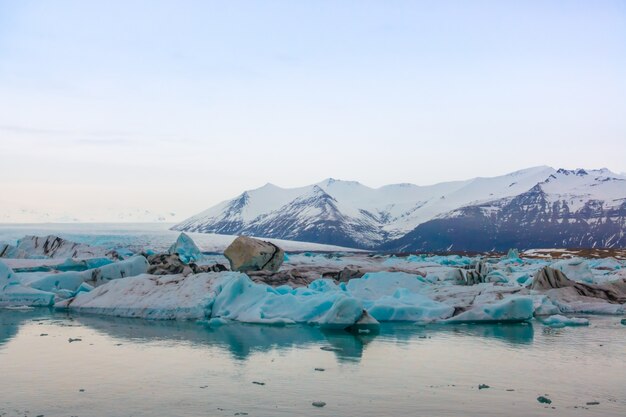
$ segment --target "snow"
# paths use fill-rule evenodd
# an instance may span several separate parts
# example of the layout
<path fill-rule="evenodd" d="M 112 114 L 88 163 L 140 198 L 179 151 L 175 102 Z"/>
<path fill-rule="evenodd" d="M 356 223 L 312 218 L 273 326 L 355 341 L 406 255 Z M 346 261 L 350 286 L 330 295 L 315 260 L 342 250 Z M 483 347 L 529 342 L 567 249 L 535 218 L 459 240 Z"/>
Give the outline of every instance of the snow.
<path fill-rule="evenodd" d="M 542 323 L 548 326 L 553 327 L 578 326 L 585 326 L 589 325 L 589 320 L 585 318 L 567 317 L 562 315 L 556 314 L 558 315 L 553 315 L 546 318 L 542 320 Z"/>
<path fill-rule="evenodd" d="M 556 201 L 565 201 L 572 212 L 580 210 L 588 200 L 598 200 L 603 202 L 604 208 L 619 207 L 624 201 L 624 190 L 626 187 L 626 176 L 613 173 L 606 169 L 594 170 L 576 170 L 570 171 L 560 169 L 544 182 L 541 185 L 542 190 L 548 195 L 548 202 L 553 203 Z"/>

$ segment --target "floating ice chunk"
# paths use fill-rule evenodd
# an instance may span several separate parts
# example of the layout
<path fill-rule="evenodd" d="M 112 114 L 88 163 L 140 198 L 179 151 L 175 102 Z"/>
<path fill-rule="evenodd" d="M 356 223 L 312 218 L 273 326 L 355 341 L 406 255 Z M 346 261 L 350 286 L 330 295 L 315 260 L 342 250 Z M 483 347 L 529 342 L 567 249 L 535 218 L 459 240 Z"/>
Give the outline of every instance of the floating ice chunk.
<path fill-rule="evenodd" d="M 376 300 L 385 295 L 391 296 L 400 288 L 404 288 L 415 293 L 420 291 L 427 282 L 425 278 L 419 275 L 410 274 L 402 272 L 375 272 L 373 273 L 367 273 L 360 278 L 351 280 L 344 286 L 351 296 L 365 300 Z"/>
<path fill-rule="evenodd" d="M 451 317 L 454 312 L 454 307 L 435 301 L 423 295 L 412 292 L 404 288 L 398 288 L 392 296 L 387 295 L 370 302 L 365 302 L 366 309 L 370 315 L 379 321 L 403 321 L 428 322 L 445 319 Z"/>
<path fill-rule="evenodd" d="M 588 265 L 586 260 L 577 258 L 573 259 L 569 259 L 561 260 L 550 265 L 551 268 L 557 269 L 564 273 L 569 279 L 576 281 L 589 283 L 593 283 L 593 273 Z"/>
<path fill-rule="evenodd" d="M 52 305 L 54 298 L 54 294 L 29 288 L 22 285 L 17 275 L 6 265 L 0 261 L 0 306 L 4 307 L 19 306 L 47 306 Z"/>
<path fill-rule="evenodd" d="M 551 327 L 579 326 L 584 326 L 589 325 L 589 320 L 585 318 L 567 317 L 562 315 L 553 315 L 546 318 L 542 320 L 542 323 Z"/>
<path fill-rule="evenodd" d="M 102 267 L 79 272 L 71 272 L 53 273 L 31 281 L 28 285 L 33 288 L 45 291 L 50 291 L 55 292 L 61 290 L 65 290 L 76 291 L 82 283 L 87 282 L 94 286 L 98 286 L 112 280 L 138 275 L 147 272 L 148 266 L 147 260 L 142 256 L 136 256 L 129 259 L 102 266 Z"/>
<path fill-rule="evenodd" d="M 111 280 L 139 275 L 147 272 L 149 265 L 147 259 L 141 255 L 137 255 L 130 258 L 94 269 L 82 272 L 90 278 L 85 280 L 95 286 L 101 285 Z"/>
<path fill-rule="evenodd" d="M 513 296 L 497 303 L 485 305 L 478 305 L 469 310 L 447 320 L 447 322 L 455 323 L 460 322 L 515 322 L 526 321 L 532 318 L 534 309 L 532 297 L 524 296 Z"/>
<path fill-rule="evenodd" d="M 549 316 L 557 314 L 560 312 L 558 306 L 554 305 L 550 298 L 544 295 L 534 295 L 533 297 L 535 309 L 534 314 L 536 316 Z"/>
<path fill-rule="evenodd" d="M 364 309 L 360 318 L 353 324 L 346 329 L 350 331 L 358 334 L 363 333 L 368 333 L 377 332 L 380 327 L 380 323 L 374 318 Z"/>
<path fill-rule="evenodd" d="M 67 308 L 80 311 L 124 317 L 139 317 L 149 319 L 206 319 L 210 317 L 211 306 L 215 297 L 214 286 L 219 277 L 219 273 L 207 273 L 183 277 L 179 275 L 157 276 L 141 275 L 124 279 L 113 280 L 88 292 L 80 292 L 75 298 L 56 303 L 55 308 Z"/>
<path fill-rule="evenodd" d="M 27 236 L 18 240 L 16 246 L 4 245 L 0 245 L 0 255 L 9 258 L 80 258 L 106 257 L 118 258 L 116 253 L 103 247 L 93 246 L 87 244 L 72 242 L 61 238 L 57 236 L 50 235 L 45 237 L 31 236 Z"/>
<path fill-rule="evenodd" d="M 19 281 L 12 269 L 6 265 L 2 262 L 0 262 L 0 291 L 7 285 L 12 284 L 19 283 Z"/>
<path fill-rule="evenodd" d="M 0 306 L 51 306 L 54 302 L 55 294 L 38 290 L 20 285 L 16 283 L 12 283 L 0 289 Z"/>
<path fill-rule="evenodd" d="M 85 275 L 81 272 L 65 272 L 61 273 L 54 273 L 46 275 L 41 278 L 34 280 L 29 283 L 29 286 L 35 289 L 51 292 L 57 292 L 61 290 L 66 290 L 75 291 L 85 280 Z"/>
<path fill-rule="evenodd" d="M 223 273 L 216 290 L 217 294 L 211 316 L 250 323 L 284 324 L 291 323 L 310 323 L 328 327 L 339 327 L 344 328 L 354 323 L 358 320 L 362 313 L 364 307 L 360 301 L 340 291 L 321 292 L 310 289 L 296 289 L 288 293 L 277 290 L 264 284 L 257 284 L 253 282 L 245 274 Z"/>
<path fill-rule="evenodd" d="M 188 264 L 191 262 L 196 262 L 202 258 L 202 254 L 200 250 L 191 237 L 184 233 L 181 233 L 174 244 L 169 248 L 168 252 L 171 254 L 178 254 L 182 262 Z"/>

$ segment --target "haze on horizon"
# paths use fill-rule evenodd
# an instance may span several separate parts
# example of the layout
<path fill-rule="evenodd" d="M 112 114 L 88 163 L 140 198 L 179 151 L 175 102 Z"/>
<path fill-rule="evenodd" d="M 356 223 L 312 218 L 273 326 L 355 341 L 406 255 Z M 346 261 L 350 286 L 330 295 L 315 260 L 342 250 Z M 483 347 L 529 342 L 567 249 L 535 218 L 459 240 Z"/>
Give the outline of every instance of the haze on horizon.
<path fill-rule="evenodd" d="M 329 177 L 358 181 L 372 187 L 407 182 L 424 185 L 479 176 L 494 176 L 533 166 L 600 168 L 626 173 L 626 3 L 619 1 L 440 2 L 300 1 L 112 1 L 108 2 L 0 0 L 0 205 L 6 210 L 26 208 L 105 220 L 107 213 L 148 210 L 158 213 L 175 213 L 177 221 L 247 190 L 270 182 L 286 188 L 315 183 Z"/>

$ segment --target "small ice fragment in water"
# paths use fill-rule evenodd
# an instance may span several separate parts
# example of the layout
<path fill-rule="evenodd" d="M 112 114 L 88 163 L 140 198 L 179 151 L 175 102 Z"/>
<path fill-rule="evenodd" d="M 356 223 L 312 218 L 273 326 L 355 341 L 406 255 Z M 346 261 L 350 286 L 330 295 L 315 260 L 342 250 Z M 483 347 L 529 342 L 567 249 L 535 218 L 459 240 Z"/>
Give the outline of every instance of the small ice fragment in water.
<path fill-rule="evenodd" d="M 330 351 L 335 352 L 342 351 L 342 349 L 330 346 L 323 346 L 319 349 L 326 351 Z"/>
<path fill-rule="evenodd" d="M 325 402 L 319 401 L 314 401 L 312 404 L 313 406 L 318 407 L 323 407 L 327 404 Z"/>
<path fill-rule="evenodd" d="M 552 402 L 553 401 L 544 396 L 539 396 L 538 398 L 537 396 L 537 401 L 541 403 L 547 404 L 551 404 Z"/>
<path fill-rule="evenodd" d="M 626 319 L 622 319 L 621 322 L 622 325 L 626 325 Z"/>

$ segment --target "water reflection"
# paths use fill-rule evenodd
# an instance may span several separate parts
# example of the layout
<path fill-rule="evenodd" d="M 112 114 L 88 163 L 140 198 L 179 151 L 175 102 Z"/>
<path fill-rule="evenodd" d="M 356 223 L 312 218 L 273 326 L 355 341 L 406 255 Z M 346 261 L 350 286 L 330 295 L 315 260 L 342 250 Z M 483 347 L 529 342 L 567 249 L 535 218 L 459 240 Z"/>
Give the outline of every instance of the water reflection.
<path fill-rule="evenodd" d="M 382 325 L 379 334 L 355 334 L 342 331 L 325 331 L 313 326 L 302 325 L 276 326 L 245 324 L 235 322 L 216 327 L 189 321 L 156 321 L 126 318 L 121 318 L 53 311 L 46 309 L 36 309 L 27 311 L 0 310 L 0 347 L 16 336 L 21 326 L 35 321 L 61 325 L 82 325 L 121 341 L 132 343 L 184 343 L 194 347 L 211 346 L 218 347 L 229 352 L 235 360 L 245 360 L 253 353 L 274 350 L 302 349 L 323 347 L 334 352 L 339 361 L 359 361 L 368 345 L 378 338 L 382 338 L 386 341 L 403 343 L 431 337 L 467 337 L 498 340 L 511 345 L 524 345 L 533 343 L 534 332 L 532 324 L 440 325 L 419 326 L 412 323 L 386 323 Z"/>

